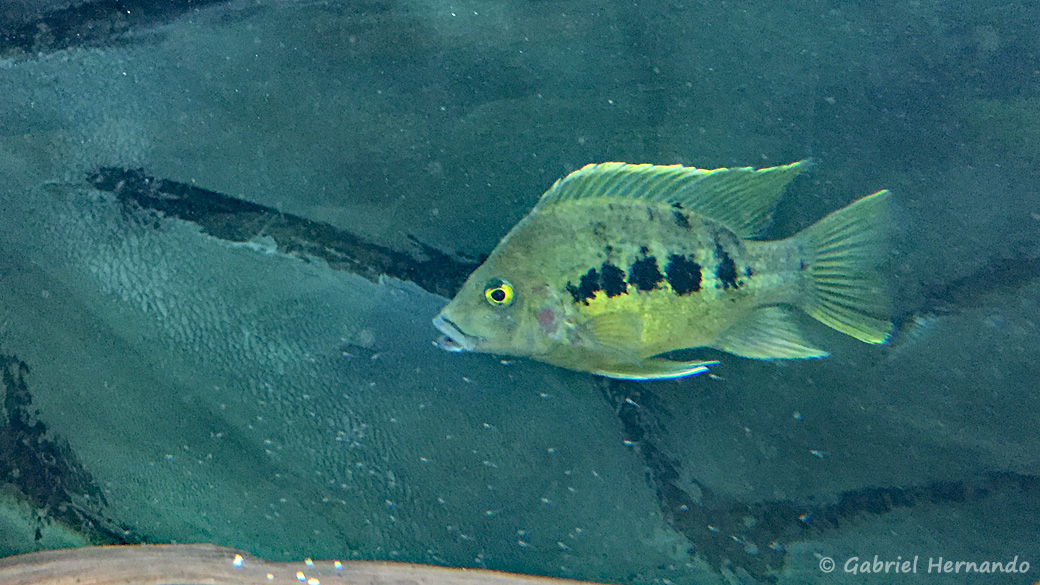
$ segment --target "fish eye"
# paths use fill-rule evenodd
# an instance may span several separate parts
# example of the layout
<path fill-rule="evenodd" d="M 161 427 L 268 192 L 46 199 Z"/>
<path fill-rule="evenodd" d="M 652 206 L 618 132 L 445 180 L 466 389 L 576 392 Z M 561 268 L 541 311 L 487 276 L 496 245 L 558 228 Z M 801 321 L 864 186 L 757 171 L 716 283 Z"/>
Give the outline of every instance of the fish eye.
<path fill-rule="evenodd" d="M 499 279 L 493 279 L 485 285 L 484 296 L 488 303 L 494 306 L 508 306 L 513 303 L 514 295 L 514 290 L 512 286 L 509 282 Z"/>

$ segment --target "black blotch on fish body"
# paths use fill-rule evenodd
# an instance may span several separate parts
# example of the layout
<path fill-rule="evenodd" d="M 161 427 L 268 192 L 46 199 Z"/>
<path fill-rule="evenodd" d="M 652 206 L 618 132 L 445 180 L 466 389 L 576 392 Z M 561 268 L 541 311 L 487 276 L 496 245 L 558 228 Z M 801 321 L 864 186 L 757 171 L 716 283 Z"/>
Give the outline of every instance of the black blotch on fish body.
<path fill-rule="evenodd" d="M 656 289 L 658 285 L 664 278 L 659 269 L 655 256 L 648 256 L 633 263 L 629 270 L 628 283 L 636 287 L 638 291 L 651 291 Z M 645 256 L 647 248 L 642 248 Z"/>
<path fill-rule="evenodd" d="M 736 264 L 732 257 L 719 245 L 716 249 L 716 256 L 720 259 L 715 271 L 716 278 L 722 283 L 724 290 L 732 289 L 736 289 L 741 285 L 737 281 L 737 271 Z"/>
<path fill-rule="evenodd" d="M 602 266 L 602 279 L 603 289 L 609 297 L 615 297 L 627 293 L 627 284 L 625 281 L 625 272 L 619 268 L 611 264 L 605 262 Z"/>
<path fill-rule="evenodd" d="M 701 290 L 701 266 L 690 257 L 674 254 L 669 256 L 669 261 L 665 269 L 666 279 L 677 295 L 682 296 Z"/>
<path fill-rule="evenodd" d="M 688 215 L 684 214 L 677 210 L 673 212 L 673 217 L 675 222 L 678 227 L 689 230 L 691 228 Z"/>
<path fill-rule="evenodd" d="M 602 289 L 600 282 L 600 278 L 596 268 L 592 268 L 581 276 L 579 286 L 575 287 L 568 281 L 566 289 L 572 296 L 575 303 L 584 302 L 587 306 L 588 300 L 595 297 L 596 292 Z"/>
<path fill-rule="evenodd" d="M 646 211 L 648 218 L 649 221 L 654 221 L 654 213 L 652 208 L 648 206 L 647 205 L 646 210 Z"/>
<path fill-rule="evenodd" d="M 748 265 L 749 266 L 746 266 L 744 270 L 744 275 L 749 278 L 754 275 L 753 274 L 752 268 Z"/>
<path fill-rule="evenodd" d="M 571 295 L 575 304 L 580 302 L 589 305 L 588 301 L 595 298 L 597 292 L 604 291 L 610 298 L 627 293 L 627 285 L 624 271 L 608 262 L 604 262 L 599 269 L 593 267 L 580 277 L 579 285 L 575 287 L 569 280 L 565 288 Z"/>

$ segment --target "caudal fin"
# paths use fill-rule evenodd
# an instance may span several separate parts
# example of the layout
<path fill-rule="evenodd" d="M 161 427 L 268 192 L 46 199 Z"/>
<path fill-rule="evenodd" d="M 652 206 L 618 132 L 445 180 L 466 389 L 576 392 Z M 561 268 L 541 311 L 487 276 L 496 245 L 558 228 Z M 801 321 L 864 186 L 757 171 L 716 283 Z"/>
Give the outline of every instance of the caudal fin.
<path fill-rule="evenodd" d="M 807 252 L 806 267 L 810 281 L 808 295 L 800 307 L 814 318 L 834 329 L 868 343 L 879 344 L 888 340 L 892 326 L 890 319 L 891 307 L 890 298 L 879 276 L 874 270 L 884 230 L 889 197 L 888 190 L 883 190 L 858 200 L 847 206 L 828 215 L 795 237 L 803 240 Z"/>

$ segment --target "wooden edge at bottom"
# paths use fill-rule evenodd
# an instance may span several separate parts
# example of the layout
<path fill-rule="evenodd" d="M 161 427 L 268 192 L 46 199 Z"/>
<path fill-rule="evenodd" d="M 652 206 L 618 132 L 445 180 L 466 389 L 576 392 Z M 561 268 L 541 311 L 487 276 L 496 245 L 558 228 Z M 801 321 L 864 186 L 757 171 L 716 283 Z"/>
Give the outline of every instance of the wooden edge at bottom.
<path fill-rule="evenodd" d="M 206 544 L 146 545 L 102 546 L 37 552 L 0 559 L 0 583 L 7 585 L 299 585 L 345 584 L 356 585 L 574 585 L 586 582 L 555 578 L 531 576 L 477 569 L 463 569 L 395 562 L 369 561 L 329 561 L 273 562 L 255 557 L 243 551 Z"/>

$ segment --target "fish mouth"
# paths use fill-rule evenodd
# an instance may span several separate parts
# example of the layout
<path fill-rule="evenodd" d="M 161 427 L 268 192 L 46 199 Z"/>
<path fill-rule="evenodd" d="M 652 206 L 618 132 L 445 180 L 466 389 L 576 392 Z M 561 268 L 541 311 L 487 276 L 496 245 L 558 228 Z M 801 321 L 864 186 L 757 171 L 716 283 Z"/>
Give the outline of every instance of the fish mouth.
<path fill-rule="evenodd" d="M 445 351 L 454 352 L 472 351 L 475 349 L 474 338 L 462 332 L 460 328 L 453 322 L 442 315 L 438 315 L 433 321 L 434 326 L 443 334 L 434 344 Z"/>

